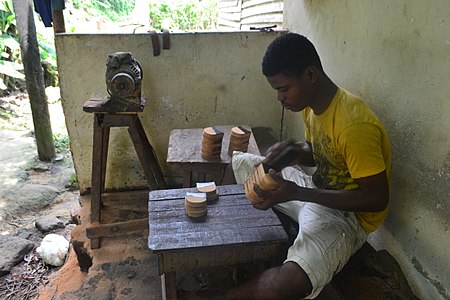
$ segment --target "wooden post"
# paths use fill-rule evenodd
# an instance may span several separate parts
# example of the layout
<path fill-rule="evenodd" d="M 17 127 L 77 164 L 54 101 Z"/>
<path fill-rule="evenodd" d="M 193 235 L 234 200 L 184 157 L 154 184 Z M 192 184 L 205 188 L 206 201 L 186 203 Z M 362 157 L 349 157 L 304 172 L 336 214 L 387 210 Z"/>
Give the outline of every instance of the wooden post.
<path fill-rule="evenodd" d="M 30 0 L 14 0 L 13 3 L 16 16 L 17 27 L 19 35 L 21 50 L 21 54 L 23 62 L 26 80 L 27 89 L 30 101 L 33 119 L 38 154 L 40 161 L 50 161 L 54 159 L 55 155 L 55 150 L 47 101 L 45 92 L 45 88 L 43 70 L 38 49 L 38 45 L 32 5 Z"/>
<path fill-rule="evenodd" d="M 63 12 L 64 11 L 60 10 L 53 9 L 52 12 L 53 23 L 54 33 L 65 33 L 66 31 L 65 26 L 65 22 Z"/>

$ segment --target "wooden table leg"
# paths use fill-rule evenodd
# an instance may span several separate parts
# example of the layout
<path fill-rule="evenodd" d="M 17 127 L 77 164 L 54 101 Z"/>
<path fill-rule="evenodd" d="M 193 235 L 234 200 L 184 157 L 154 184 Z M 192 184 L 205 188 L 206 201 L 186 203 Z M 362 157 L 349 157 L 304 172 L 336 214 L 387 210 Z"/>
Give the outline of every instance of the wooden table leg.
<path fill-rule="evenodd" d="M 164 178 L 156 157 L 155 151 L 148 140 L 144 129 L 137 114 L 135 115 L 129 116 L 130 122 L 128 129 L 131 138 L 142 167 L 151 188 L 154 189 L 162 189 L 167 188 Z"/>
<path fill-rule="evenodd" d="M 177 287 L 176 272 L 168 272 L 161 275 L 161 277 L 163 296 L 163 300 L 177 300 Z"/>
<path fill-rule="evenodd" d="M 192 174 L 192 170 L 191 172 L 190 168 L 184 167 L 182 169 L 183 183 L 183 187 L 186 188 L 191 187 L 192 177 L 191 179 Z"/>
<path fill-rule="evenodd" d="M 106 165 L 109 139 L 109 128 L 102 127 L 103 116 L 99 114 L 95 114 L 94 120 L 93 137 L 93 147 L 91 189 L 91 207 L 90 211 L 91 215 L 90 217 L 91 223 L 100 222 L 101 207 L 102 205 L 101 200 L 101 196 L 104 190 L 105 182 Z M 96 249 L 100 247 L 100 242 L 99 238 L 90 239 L 90 245 L 92 249 Z"/>
<path fill-rule="evenodd" d="M 223 166 L 219 168 L 218 167 L 212 175 L 213 177 L 214 182 L 215 180 L 216 185 L 221 185 L 221 184 L 223 180 L 225 175 L 225 171 L 227 166 Z"/>

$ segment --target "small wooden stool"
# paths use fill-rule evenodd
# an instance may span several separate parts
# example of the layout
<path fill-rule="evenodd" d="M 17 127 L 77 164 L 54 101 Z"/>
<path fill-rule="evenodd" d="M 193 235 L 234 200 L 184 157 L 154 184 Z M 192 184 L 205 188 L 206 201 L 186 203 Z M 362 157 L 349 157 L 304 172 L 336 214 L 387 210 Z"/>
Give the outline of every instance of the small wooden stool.
<path fill-rule="evenodd" d="M 108 109 L 103 108 L 104 100 L 98 99 L 90 99 L 83 106 L 83 111 L 94 113 L 93 136 L 93 141 L 91 197 L 91 223 L 86 229 L 86 235 L 90 240 L 91 248 L 95 249 L 100 247 L 100 237 L 105 237 L 117 235 L 127 232 L 141 230 L 148 228 L 148 218 L 108 224 L 101 223 L 101 211 L 105 189 L 106 166 L 109 142 L 110 127 L 128 127 L 128 131 L 140 162 L 151 190 L 158 189 L 162 189 L 167 187 L 153 149 L 147 138 L 146 134 L 138 116 L 138 112 L 142 112 L 143 108 L 139 110 L 123 112 L 112 112 Z"/>

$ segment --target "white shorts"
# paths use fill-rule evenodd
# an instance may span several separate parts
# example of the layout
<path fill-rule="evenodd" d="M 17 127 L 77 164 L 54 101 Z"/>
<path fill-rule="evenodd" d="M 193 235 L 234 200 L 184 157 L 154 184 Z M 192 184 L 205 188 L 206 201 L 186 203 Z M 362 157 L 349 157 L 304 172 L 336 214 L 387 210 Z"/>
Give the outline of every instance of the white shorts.
<path fill-rule="evenodd" d="M 329 208 L 314 203 L 304 202 L 300 201 L 290 201 L 275 205 L 274 208 L 287 215 L 299 224 L 299 232 L 293 244 L 289 249 L 285 262 L 291 261 L 297 263 L 308 275 L 313 287 L 312 293 L 305 299 L 312 299 L 318 296 L 324 286 L 332 280 L 333 276 L 339 272 L 351 257 L 363 244 L 367 238 L 367 233 L 360 225 L 353 213 Z M 238 184 L 243 184 L 253 171 L 254 166 L 262 161 L 264 157 L 235 151 L 232 158 L 232 166 L 235 177 Z M 294 182 L 301 186 L 314 188 L 311 176 L 309 176 L 298 167 L 287 167 L 282 172 L 283 178 Z"/>

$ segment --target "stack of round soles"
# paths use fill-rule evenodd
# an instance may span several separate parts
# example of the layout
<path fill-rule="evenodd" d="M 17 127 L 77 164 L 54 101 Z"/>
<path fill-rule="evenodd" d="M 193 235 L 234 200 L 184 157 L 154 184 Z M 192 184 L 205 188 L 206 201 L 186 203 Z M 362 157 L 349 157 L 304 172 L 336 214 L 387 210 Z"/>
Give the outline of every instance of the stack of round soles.
<path fill-rule="evenodd" d="M 207 159 L 220 158 L 222 147 L 222 142 L 224 133 L 212 127 L 208 127 L 203 130 L 202 140 L 201 155 L 203 159 Z"/>
<path fill-rule="evenodd" d="M 196 188 L 198 192 L 203 193 L 205 193 L 207 198 L 207 202 L 212 202 L 218 200 L 219 196 L 215 183 L 216 182 L 207 182 L 203 183 L 197 183 L 197 184 Z"/>
<path fill-rule="evenodd" d="M 270 191 L 274 190 L 278 188 L 278 183 L 268 174 L 264 172 L 264 168 L 262 164 L 258 164 L 260 165 L 256 166 L 251 176 L 246 180 L 244 184 L 245 192 L 246 196 L 252 204 L 258 204 L 263 201 L 254 191 L 253 187 L 255 183 L 263 190 Z"/>
<path fill-rule="evenodd" d="M 248 130 L 246 130 L 241 127 L 236 126 L 231 129 L 230 135 L 230 139 L 228 149 L 228 155 L 232 155 L 233 151 L 236 151 L 247 152 L 249 143 L 249 140 L 251 132 Z"/>
<path fill-rule="evenodd" d="M 207 201 L 207 198 L 205 193 L 187 193 L 185 197 L 185 207 L 187 215 L 192 218 L 199 218 L 205 216 L 207 213 L 207 209 L 206 205 Z"/>

